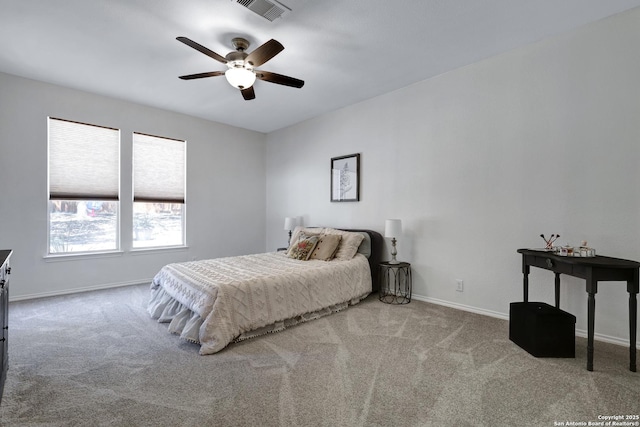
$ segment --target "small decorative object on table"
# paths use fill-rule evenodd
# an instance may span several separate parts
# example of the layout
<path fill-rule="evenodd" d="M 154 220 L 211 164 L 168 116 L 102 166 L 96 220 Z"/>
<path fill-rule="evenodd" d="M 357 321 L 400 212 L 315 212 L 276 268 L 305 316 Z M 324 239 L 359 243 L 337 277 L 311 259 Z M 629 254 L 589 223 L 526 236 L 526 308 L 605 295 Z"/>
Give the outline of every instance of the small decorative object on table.
<path fill-rule="evenodd" d="M 587 241 L 582 240 L 579 250 L 579 256 L 584 257 L 592 257 L 596 256 L 596 252 L 594 248 L 592 248 L 588 247 Z"/>
<path fill-rule="evenodd" d="M 595 249 L 588 247 L 586 241 L 582 241 L 580 247 L 576 248 L 569 245 L 564 246 L 559 248 L 558 255 L 562 256 L 575 257 L 595 257 L 596 255 Z"/>
<path fill-rule="evenodd" d="M 553 251 L 554 250 L 553 243 L 561 236 L 558 234 L 552 234 L 547 240 L 544 235 L 545 234 L 540 234 L 540 236 L 545 242 L 545 250 Z"/>
<path fill-rule="evenodd" d="M 577 257 L 595 257 L 596 253 L 595 249 L 588 247 L 587 241 L 583 240 L 581 243 L 580 247 L 576 248 L 570 245 L 560 246 L 553 246 L 553 243 L 561 236 L 558 234 L 552 234 L 549 238 L 545 238 L 544 234 L 540 234 L 540 236 L 545 242 L 545 246 L 544 250 L 548 251 L 560 256 Z"/>

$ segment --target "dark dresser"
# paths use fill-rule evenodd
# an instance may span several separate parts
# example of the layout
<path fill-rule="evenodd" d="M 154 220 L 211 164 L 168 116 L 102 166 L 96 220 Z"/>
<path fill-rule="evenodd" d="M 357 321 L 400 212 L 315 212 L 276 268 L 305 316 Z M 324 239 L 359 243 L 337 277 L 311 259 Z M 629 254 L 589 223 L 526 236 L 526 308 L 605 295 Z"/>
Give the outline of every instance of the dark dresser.
<path fill-rule="evenodd" d="M 0 250 L 0 260 L 1 264 L 0 271 L 0 366 L 1 370 L 0 375 L 0 403 L 2 398 L 8 367 L 8 314 L 9 292 L 9 277 L 11 272 L 10 259 L 12 252 L 11 250 Z"/>

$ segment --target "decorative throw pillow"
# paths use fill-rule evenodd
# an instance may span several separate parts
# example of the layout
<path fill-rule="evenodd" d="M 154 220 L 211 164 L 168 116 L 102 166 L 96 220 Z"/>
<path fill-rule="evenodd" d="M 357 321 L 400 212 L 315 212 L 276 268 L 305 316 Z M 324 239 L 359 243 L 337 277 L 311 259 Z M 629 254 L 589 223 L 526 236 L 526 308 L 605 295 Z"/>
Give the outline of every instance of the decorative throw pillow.
<path fill-rule="evenodd" d="M 322 234 L 319 238 L 318 242 L 309 259 L 315 259 L 327 261 L 333 259 L 340 243 L 342 236 L 338 235 L 334 235 Z"/>
<path fill-rule="evenodd" d="M 311 236 L 301 235 L 296 243 L 289 249 L 288 256 L 291 258 L 301 260 L 308 260 L 310 256 L 317 244 L 319 239 L 318 236 Z"/>
<path fill-rule="evenodd" d="M 298 225 L 293 231 L 290 243 L 290 247 L 294 246 L 300 238 L 301 234 L 304 234 L 306 237 L 311 236 L 318 236 L 324 232 L 322 228 L 305 227 Z"/>
<path fill-rule="evenodd" d="M 340 235 L 342 238 L 335 255 L 335 259 L 340 260 L 351 260 L 357 252 L 360 244 L 364 238 L 362 234 L 353 232 L 349 232 L 326 227 L 325 234 Z"/>

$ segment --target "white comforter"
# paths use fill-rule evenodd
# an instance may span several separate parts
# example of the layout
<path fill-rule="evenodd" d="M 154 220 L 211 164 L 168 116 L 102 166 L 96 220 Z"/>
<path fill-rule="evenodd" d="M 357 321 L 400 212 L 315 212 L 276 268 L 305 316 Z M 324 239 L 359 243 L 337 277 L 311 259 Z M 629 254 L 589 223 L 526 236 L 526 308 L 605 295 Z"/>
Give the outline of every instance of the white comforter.
<path fill-rule="evenodd" d="M 243 334 L 272 324 L 345 303 L 355 304 L 371 292 L 371 275 L 368 260 L 359 253 L 350 261 L 324 261 L 316 260 L 302 261 L 291 259 L 284 253 L 266 253 L 172 264 L 163 267 L 153 280 L 152 287 L 153 296 L 148 309 L 152 316 L 162 320 L 182 323 L 172 332 L 180 332 L 191 317 L 199 328 L 197 341 L 201 344 L 200 354 L 211 354 L 219 351 Z M 170 316 L 160 314 L 168 303 L 176 306 Z M 184 320 L 173 319 L 180 312 Z M 158 303 L 163 298 L 165 303 Z"/>

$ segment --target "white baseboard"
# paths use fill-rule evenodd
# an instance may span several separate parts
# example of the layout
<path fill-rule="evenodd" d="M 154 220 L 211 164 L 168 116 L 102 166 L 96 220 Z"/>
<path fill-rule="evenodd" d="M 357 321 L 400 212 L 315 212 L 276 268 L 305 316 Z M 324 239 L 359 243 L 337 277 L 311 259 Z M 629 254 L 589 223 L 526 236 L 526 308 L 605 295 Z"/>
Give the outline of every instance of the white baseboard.
<path fill-rule="evenodd" d="M 509 320 L 509 315 L 507 314 L 466 305 L 439 299 L 413 294 L 412 298 L 417 300 L 444 306 L 478 314 L 505 320 Z M 630 341 L 627 339 L 594 333 L 594 340 L 610 343 L 626 347 L 629 347 Z M 576 336 L 587 338 L 587 331 L 579 329 L 576 329 Z M 640 342 L 638 342 L 635 348 L 640 349 Z"/>
<path fill-rule="evenodd" d="M 54 291 L 31 294 L 21 295 L 14 297 L 10 297 L 9 302 L 40 298 L 65 295 L 76 293 L 121 287 L 145 284 L 145 283 L 151 285 L 152 279 L 141 279 L 132 281 L 115 283 L 103 284 L 85 287 Z"/>
<path fill-rule="evenodd" d="M 509 318 L 508 314 L 488 310 L 466 305 L 439 299 L 413 294 L 411 298 L 418 300 L 439 305 L 446 306 L 452 308 L 474 313 L 488 316 L 505 320 L 508 320 Z"/>

